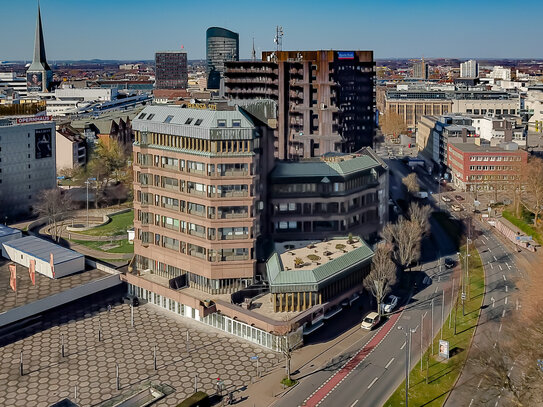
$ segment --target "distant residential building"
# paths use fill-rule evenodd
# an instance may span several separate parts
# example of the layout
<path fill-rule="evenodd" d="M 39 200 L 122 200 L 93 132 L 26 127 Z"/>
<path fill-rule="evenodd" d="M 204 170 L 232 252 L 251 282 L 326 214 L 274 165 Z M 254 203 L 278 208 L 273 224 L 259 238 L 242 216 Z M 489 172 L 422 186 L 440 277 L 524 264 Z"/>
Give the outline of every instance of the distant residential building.
<path fill-rule="evenodd" d="M 449 143 L 447 149 L 448 163 L 451 173 L 453 182 L 456 187 L 464 191 L 486 191 L 491 190 L 498 191 L 506 189 L 507 185 L 521 177 L 523 165 L 527 163 L 528 155 L 526 151 L 519 149 L 516 143 L 503 143 L 498 146 L 491 146 L 487 143 L 483 144 L 481 139 L 481 143 Z"/>
<path fill-rule="evenodd" d="M 51 85 L 53 74 L 51 69 L 47 62 L 45 48 L 42 25 L 40 8 L 38 3 L 38 10 L 35 34 L 34 53 L 32 62 L 26 72 L 27 84 L 27 92 L 30 94 L 36 94 L 40 92 L 46 92 L 51 90 Z"/>
<path fill-rule="evenodd" d="M 359 235 L 366 239 L 374 239 L 388 220 L 388 171 L 386 165 L 369 149 L 363 149 L 360 153 L 352 154 L 330 153 L 316 159 L 293 162 L 278 162 L 270 174 L 269 201 L 270 225 L 269 229 L 275 240 L 305 240 L 344 235 L 351 233 Z"/>
<path fill-rule="evenodd" d="M 87 161 L 87 145 L 85 137 L 78 131 L 69 125 L 57 126 L 55 143 L 56 149 L 56 164 L 57 174 L 60 170 L 67 169 L 72 169 L 84 166 Z"/>
<path fill-rule="evenodd" d="M 46 104 L 47 114 L 57 117 L 75 114 L 79 113 L 97 102 L 109 102 L 115 100 L 118 94 L 116 89 L 84 88 L 77 88 L 70 86 L 59 88 L 54 90 L 54 97 L 46 100 Z"/>
<path fill-rule="evenodd" d="M 23 117 L 16 119 L 0 119 L 0 220 L 4 222 L 22 216 L 26 216 L 32 213 L 33 206 L 41 190 L 56 187 L 55 122 L 51 121 L 51 117 L 45 116 L 38 116 L 34 117 Z"/>
<path fill-rule="evenodd" d="M 418 79 L 428 79 L 429 77 L 429 67 L 427 63 L 427 61 L 426 63 L 423 57 L 420 61 L 415 61 L 413 65 L 413 78 Z"/>
<path fill-rule="evenodd" d="M 460 64 L 460 78 L 477 78 L 479 75 L 479 66 L 476 60 L 469 60 Z"/>
<path fill-rule="evenodd" d="M 188 82 L 187 57 L 187 53 L 180 51 L 165 51 L 155 53 L 155 89 L 186 89 Z"/>
<path fill-rule="evenodd" d="M 120 66 L 119 64 L 119 69 L 122 70 L 139 70 L 140 68 L 140 64 L 121 64 Z"/>
<path fill-rule="evenodd" d="M 324 51 L 267 51 L 262 53 L 262 61 L 248 61 L 226 63 L 225 94 L 234 103 L 252 101 L 270 100 L 277 104 L 277 118 L 273 145 L 275 157 L 279 159 L 294 160 L 319 156 L 328 152 L 354 152 L 365 146 L 372 146 L 375 128 L 374 80 L 375 68 L 372 51 Z"/>
<path fill-rule="evenodd" d="M 511 69 L 500 66 L 494 66 L 493 70 L 490 72 L 489 77 L 494 79 L 505 80 L 511 80 Z"/>
<path fill-rule="evenodd" d="M 239 61 L 239 34 L 224 28 L 218 27 L 209 27 L 206 32 L 206 57 L 207 63 L 206 67 L 207 81 L 207 89 L 220 89 L 221 79 L 225 71 L 225 62 L 230 61 Z"/>

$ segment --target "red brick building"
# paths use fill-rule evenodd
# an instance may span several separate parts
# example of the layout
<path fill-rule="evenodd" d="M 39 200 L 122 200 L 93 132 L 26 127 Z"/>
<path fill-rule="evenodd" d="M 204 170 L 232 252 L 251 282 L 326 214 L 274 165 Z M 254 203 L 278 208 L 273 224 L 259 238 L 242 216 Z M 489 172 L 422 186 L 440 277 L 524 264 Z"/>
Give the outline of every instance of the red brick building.
<path fill-rule="evenodd" d="M 469 191 L 504 189 L 505 185 L 520 176 L 523 166 L 527 163 L 528 155 L 526 151 L 518 149 L 518 145 L 514 143 L 504 143 L 498 146 L 482 145 L 467 143 L 449 143 L 447 149 L 448 163 L 451 173 L 453 182 L 456 187 L 462 190 Z"/>

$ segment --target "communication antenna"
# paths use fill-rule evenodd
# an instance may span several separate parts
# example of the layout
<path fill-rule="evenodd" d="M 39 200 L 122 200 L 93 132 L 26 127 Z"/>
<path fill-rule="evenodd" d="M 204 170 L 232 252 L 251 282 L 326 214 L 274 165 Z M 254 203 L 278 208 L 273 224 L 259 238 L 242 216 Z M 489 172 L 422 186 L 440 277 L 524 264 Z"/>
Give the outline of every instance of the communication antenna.
<path fill-rule="evenodd" d="M 276 26 L 276 34 L 274 40 L 274 41 L 276 44 L 276 51 L 282 51 L 282 39 L 284 35 L 283 27 L 281 26 Z"/>
<path fill-rule="evenodd" d="M 254 40 L 254 36 L 252 39 L 252 60 L 253 62 L 256 61 L 256 54 Z"/>

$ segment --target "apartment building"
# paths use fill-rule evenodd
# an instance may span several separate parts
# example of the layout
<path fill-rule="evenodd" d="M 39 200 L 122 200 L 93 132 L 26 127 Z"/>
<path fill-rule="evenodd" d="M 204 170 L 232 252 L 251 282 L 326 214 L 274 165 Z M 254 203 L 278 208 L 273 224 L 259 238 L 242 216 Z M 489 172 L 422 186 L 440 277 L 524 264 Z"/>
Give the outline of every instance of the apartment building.
<path fill-rule="evenodd" d="M 155 86 L 156 89 L 186 89 L 188 82 L 187 53 L 180 51 L 162 51 L 155 54 L 155 73 L 156 77 Z"/>
<path fill-rule="evenodd" d="M 165 282 L 180 277 L 179 283 L 213 294 L 231 292 L 252 283 L 255 272 L 255 243 L 260 233 L 260 217 L 264 208 L 260 197 L 265 193 L 265 182 L 261 182 L 260 175 L 266 172 L 259 167 L 266 164 L 261 159 L 263 130 L 241 109 L 223 110 L 202 110 L 169 106 L 148 106 L 132 121 L 136 139 L 134 144 L 135 256 L 137 270 L 148 271 L 164 278 Z"/>
<path fill-rule="evenodd" d="M 226 63 L 225 84 L 225 94 L 231 101 L 269 99 L 277 103 L 278 118 L 274 136 L 273 148 L 275 157 L 282 160 L 295 160 L 303 158 L 317 157 L 328 152 L 354 152 L 365 146 L 372 146 L 375 127 L 375 99 L 373 82 L 375 74 L 375 65 L 372 51 L 267 51 L 262 53 L 262 61 Z"/>

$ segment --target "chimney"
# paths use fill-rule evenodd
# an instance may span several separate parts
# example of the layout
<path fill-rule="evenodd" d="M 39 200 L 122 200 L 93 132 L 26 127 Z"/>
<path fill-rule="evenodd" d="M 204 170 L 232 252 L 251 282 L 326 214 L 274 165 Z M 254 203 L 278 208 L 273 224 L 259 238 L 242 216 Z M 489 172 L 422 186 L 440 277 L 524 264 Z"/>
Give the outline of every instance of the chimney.
<path fill-rule="evenodd" d="M 504 135 L 504 142 L 509 143 L 507 142 L 512 142 L 513 138 L 513 136 L 512 123 L 508 120 L 504 120 L 505 124 Z"/>
<path fill-rule="evenodd" d="M 461 135 L 463 143 L 466 143 L 467 141 L 467 137 L 468 133 L 467 132 L 467 128 L 463 127 L 461 131 Z"/>

